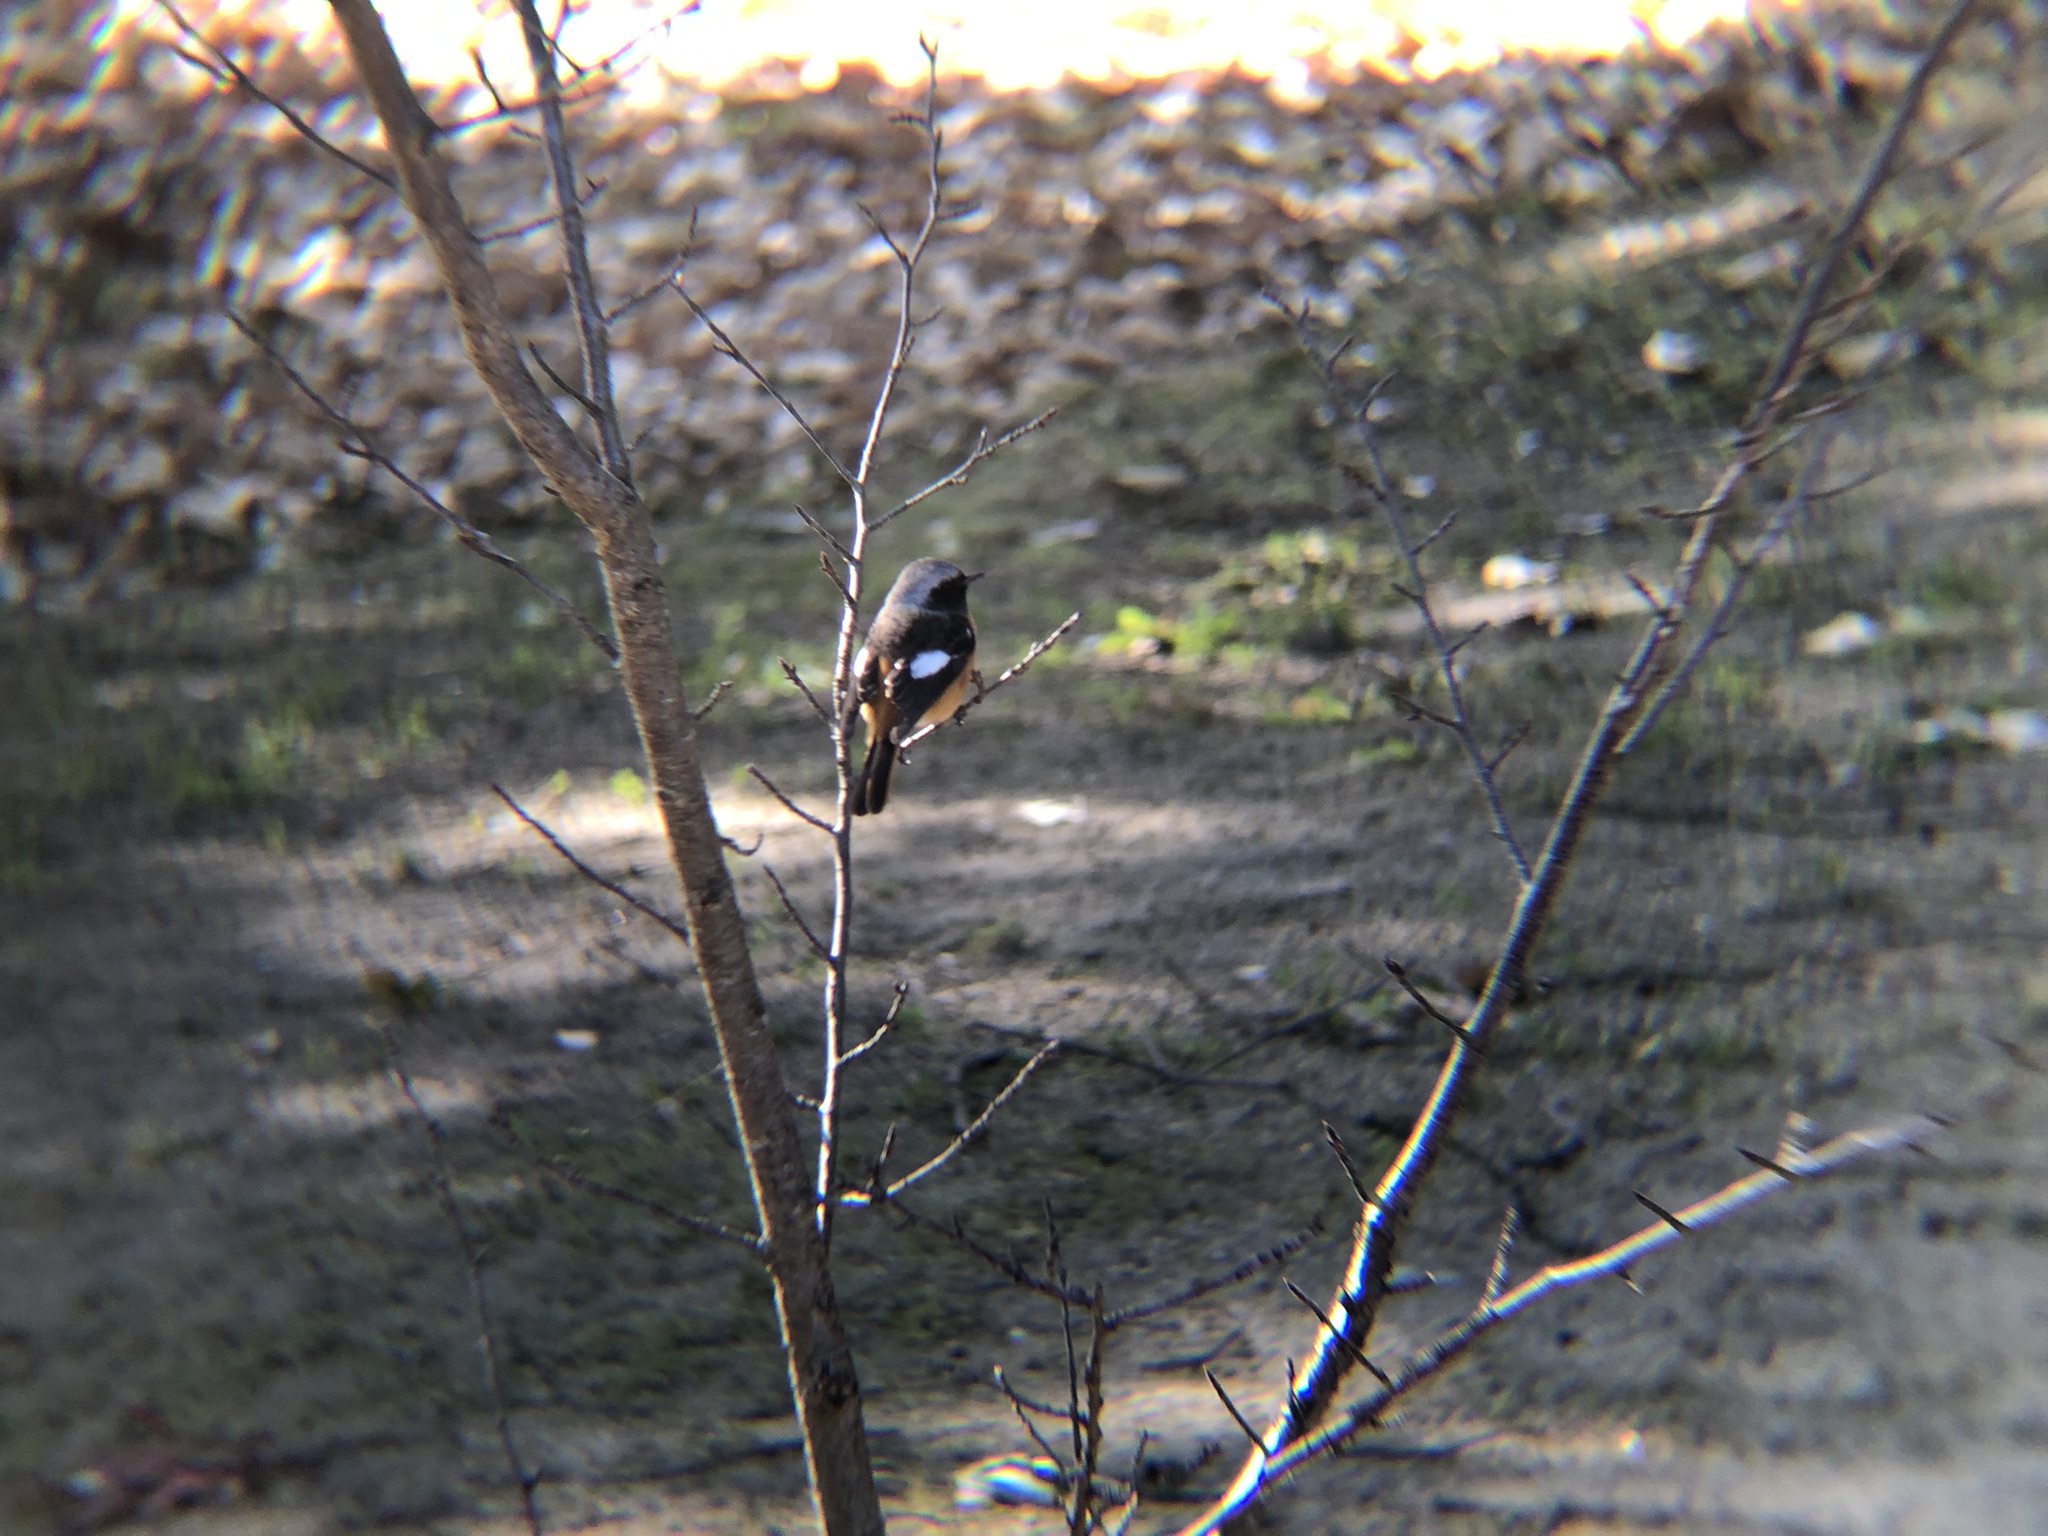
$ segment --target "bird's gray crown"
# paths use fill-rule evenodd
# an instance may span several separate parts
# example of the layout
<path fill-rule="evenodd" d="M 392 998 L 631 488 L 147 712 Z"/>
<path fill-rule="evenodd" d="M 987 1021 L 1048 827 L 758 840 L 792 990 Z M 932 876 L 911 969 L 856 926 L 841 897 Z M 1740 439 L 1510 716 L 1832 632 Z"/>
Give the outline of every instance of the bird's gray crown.
<path fill-rule="evenodd" d="M 945 611 L 964 611 L 968 586 L 973 579 L 956 565 L 941 559 L 926 557 L 912 562 L 903 569 L 885 598 L 884 607 L 901 604 L 913 609 L 936 608 Z"/>

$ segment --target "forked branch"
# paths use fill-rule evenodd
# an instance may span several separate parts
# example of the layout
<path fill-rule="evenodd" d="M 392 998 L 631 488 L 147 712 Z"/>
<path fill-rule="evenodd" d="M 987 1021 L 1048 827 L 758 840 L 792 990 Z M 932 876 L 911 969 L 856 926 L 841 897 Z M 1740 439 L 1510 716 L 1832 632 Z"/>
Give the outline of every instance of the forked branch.
<path fill-rule="evenodd" d="M 1212 1532 L 1256 1502 L 1277 1475 L 1369 1424 L 1389 1400 L 1383 1387 L 1327 1430 L 1321 1427 L 1371 1336 L 1389 1285 L 1397 1242 L 1445 1143 L 1485 1043 L 1513 1000 L 1576 857 L 1581 839 L 1622 749 L 1660 684 L 1681 664 L 1674 653 L 1731 499 L 1765 453 L 1810 362 L 1815 323 L 1872 205 L 1892 174 L 1903 142 L 1933 77 L 1970 17 L 1975 0 L 1958 0 L 1920 60 L 1885 133 L 1809 279 L 1755 396 L 1742 419 L 1734 453 L 1691 519 L 1688 537 L 1655 612 L 1611 687 L 1511 914 L 1487 982 L 1400 1149 L 1368 1197 L 1329 1315 L 1331 1324 L 1292 1381 L 1285 1405 L 1227 1490 L 1189 1532 Z M 1566 1266 L 1507 1292 L 1443 1343 L 1450 1353 L 1549 1291 L 1590 1278 L 1596 1271 Z M 1676 1213 L 1695 1227 L 1759 1198 L 1774 1178 L 1746 1182 L 1711 1202 Z M 1678 1231 L 1662 1221 L 1601 1273 L 1622 1273 L 1631 1259 L 1677 1239 Z M 1899 1143 L 1875 1131 L 1830 1145 L 1843 1157 Z M 1376 447 L 1367 434 L 1372 490 L 1390 502 Z M 1337 354 L 1314 353 L 1327 385 L 1334 376 Z M 1417 1381 L 1441 1367 L 1426 1360 L 1407 1370 Z M 1307 329 L 1305 314 L 1290 310 L 1299 334 Z"/>
<path fill-rule="evenodd" d="M 1351 1406 L 1328 1427 L 1289 1446 L 1270 1460 L 1267 1476 L 1278 1479 L 1315 1457 L 1334 1451 L 1381 1419 L 1400 1399 L 1456 1361 L 1489 1332 L 1545 1299 L 1599 1280 L 1623 1278 L 1647 1258 L 1748 1209 L 1787 1187 L 1787 1181 L 1821 1178 L 1869 1155 L 1920 1147 L 1943 1128 L 1928 1117 L 1916 1116 L 1847 1133 L 1809 1151 L 1781 1146 L 1771 1168 L 1751 1174 L 1694 1203 L 1660 1214 L 1658 1220 L 1585 1259 L 1548 1266 L 1519 1284 L 1484 1299 L 1464 1319 L 1443 1332 L 1391 1375 L 1391 1381 Z M 1182 1533 L 1191 1536 L 1218 1528 L 1206 1517 Z"/>

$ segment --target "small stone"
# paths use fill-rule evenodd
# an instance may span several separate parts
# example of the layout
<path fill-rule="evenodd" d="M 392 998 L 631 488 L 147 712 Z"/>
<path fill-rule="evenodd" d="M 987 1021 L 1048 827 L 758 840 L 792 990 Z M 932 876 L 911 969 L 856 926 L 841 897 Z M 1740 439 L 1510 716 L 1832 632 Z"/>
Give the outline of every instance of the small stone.
<path fill-rule="evenodd" d="M 1858 653 L 1875 646 L 1884 634 L 1884 626 L 1871 616 L 1857 612 L 1849 612 L 1840 615 L 1807 634 L 1801 642 L 1802 653 L 1819 658 L 1838 658 Z"/>
<path fill-rule="evenodd" d="M 1049 1458 L 1011 1454 L 985 1458 L 960 1469 L 954 1476 L 954 1502 L 957 1508 L 968 1510 L 986 1509 L 992 1505 L 1054 1507 L 1060 1503 L 1058 1465 Z"/>
<path fill-rule="evenodd" d="M 1677 377 L 1693 376 L 1704 370 L 1707 360 L 1705 347 L 1698 339 L 1687 333 L 1660 329 L 1651 336 L 1642 349 L 1642 358 L 1646 367 L 1657 373 Z"/>
<path fill-rule="evenodd" d="M 1556 562 L 1537 561 L 1516 553 L 1503 553 L 1490 558 L 1481 569 L 1481 583 L 1488 588 L 1508 591 L 1553 584 L 1557 579 L 1560 570 Z"/>
<path fill-rule="evenodd" d="M 1124 466 L 1113 472 L 1110 478 L 1113 484 L 1123 489 L 1144 494 L 1159 494 L 1180 488 L 1188 482 L 1189 476 L 1186 468 L 1171 464 L 1134 464 Z"/>
<path fill-rule="evenodd" d="M 1085 802 L 1051 800 L 1027 800 L 1016 807 L 1016 817 L 1040 829 L 1049 829 L 1060 825 L 1085 823 L 1088 818 Z"/>
<path fill-rule="evenodd" d="M 1857 381 L 1878 373 L 1915 355 L 1919 351 L 1920 339 L 1917 334 L 1909 331 L 1884 331 L 1849 339 L 1828 348 L 1822 355 L 1827 368 L 1843 381 Z"/>

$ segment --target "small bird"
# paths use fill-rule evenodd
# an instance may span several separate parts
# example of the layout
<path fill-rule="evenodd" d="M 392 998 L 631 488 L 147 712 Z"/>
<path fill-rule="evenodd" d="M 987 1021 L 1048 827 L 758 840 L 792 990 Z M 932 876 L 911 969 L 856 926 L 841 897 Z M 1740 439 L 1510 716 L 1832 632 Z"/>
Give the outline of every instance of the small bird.
<path fill-rule="evenodd" d="M 927 724 L 944 721 L 961 706 L 975 680 L 976 633 L 968 610 L 968 588 L 982 573 L 970 575 L 943 559 L 922 558 L 905 567 L 890 589 L 854 661 L 845 724 L 850 730 L 855 709 L 864 716 L 869 734 L 865 760 L 852 786 L 850 810 L 856 815 L 877 814 L 885 808 L 900 737 L 908 737 Z"/>

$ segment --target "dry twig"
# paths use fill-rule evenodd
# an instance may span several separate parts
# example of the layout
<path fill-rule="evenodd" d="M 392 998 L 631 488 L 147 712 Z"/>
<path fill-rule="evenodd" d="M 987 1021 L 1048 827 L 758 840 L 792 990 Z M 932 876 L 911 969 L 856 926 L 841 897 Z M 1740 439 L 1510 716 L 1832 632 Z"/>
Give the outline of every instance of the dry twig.
<path fill-rule="evenodd" d="M 543 1524 L 536 1493 L 541 1474 L 525 1467 L 512 1426 L 494 1324 L 482 1270 L 480 1249 L 461 1211 L 450 1175 L 441 1127 L 425 1107 L 387 1035 L 383 1037 L 387 1071 L 425 1132 L 429 1146 L 429 1172 L 439 1200 L 463 1255 L 471 1304 L 477 1320 L 481 1362 L 501 1450 L 521 1498 L 522 1512 L 530 1536 L 542 1536 Z"/>

